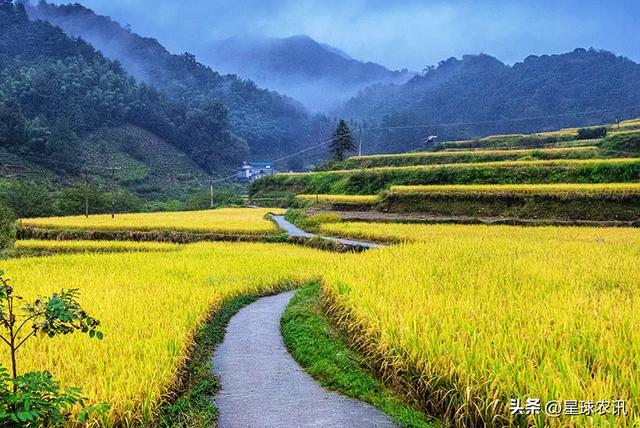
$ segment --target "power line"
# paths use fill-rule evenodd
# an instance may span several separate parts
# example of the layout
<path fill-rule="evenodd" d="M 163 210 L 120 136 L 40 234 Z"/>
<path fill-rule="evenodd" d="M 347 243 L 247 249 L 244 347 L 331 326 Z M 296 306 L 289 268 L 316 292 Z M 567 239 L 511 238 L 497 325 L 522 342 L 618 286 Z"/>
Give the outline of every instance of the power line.
<path fill-rule="evenodd" d="M 407 125 L 363 128 L 361 125 L 359 128 L 360 138 L 362 138 L 362 131 L 368 131 L 396 130 L 409 129 L 416 129 L 442 127 L 466 126 L 507 123 L 531 121 L 562 117 L 568 117 L 610 112 L 617 112 L 635 109 L 640 109 L 640 105 L 624 106 L 624 107 L 566 113 L 517 118 L 489 120 L 468 122 L 457 122 Z M 275 164 L 326 145 L 338 139 L 338 137 L 334 137 L 300 150 L 274 160 L 270 163 Z M 80 168 L 89 169 L 78 164 L 31 155 L 17 155 L 21 158 L 44 161 L 50 165 L 62 165 L 71 166 L 75 168 Z M 235 174 L 215 179 L 210 175 L 209 186 L 235 178 L 237 174 Z M 112 167 L 92 167 L 91 170 L 106 170 L 112 172 Z M 353 135 L 356 131 L 351 129 L 346 135 Z"/>

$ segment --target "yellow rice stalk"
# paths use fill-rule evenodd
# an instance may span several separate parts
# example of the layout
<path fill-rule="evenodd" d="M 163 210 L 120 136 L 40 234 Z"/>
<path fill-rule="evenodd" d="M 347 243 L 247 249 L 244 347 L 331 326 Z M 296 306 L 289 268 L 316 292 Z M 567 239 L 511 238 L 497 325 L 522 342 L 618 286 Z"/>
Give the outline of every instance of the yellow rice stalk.
<path fill-rule="evenodd" d="M 177 371 L 185 361 L 187 351 L 192 345 L 193 335 L 207 315 L 217 310 L 225 299 L 241 295 L 270 293 L 290 284 L 299 284 L 321 277 L 326 265 L 332 265 L 337 255 L 312 249 L 282 244 L 201 243 L 181 246 L 181 250 L 170 252 L 146 252 L 65 255 L 7 260 L 0 266 L 19 294 L 29 298 L 71 288 L 79 288 L 81 306 L 102 322 L 105 339 L 99 342 L 91 340 L 84 335 L 73 335 L 50 339 L 43 338 L 27 344 L 20 351 L 18 357 L 19 371 L 48 370 L 65 385 L 79 385 L 91 401 L 106 401 L 113 407 L 107 419 L 110 425 L 125 425 L 149 426 L 149 420 L 176 379 Z M 9 364 L 7 352 L 1 349 L 0 360 L 6 368 Z M 351 255 L 340 255 L 345 261 Z"/>
<path fill-rule="evenodd" d="M 224 208 L 215 210 L 175 212 L 117 214 L 113 220 L 109 214 L 93 215 L 88 218 L 80 216 L 28 219 L 22 219 L 22 225 L 44 228 L 118 231 L 122 230 L 141 231 L 173 231 L 199 233 L 211 233 L 257 235 L 272 233 L 277 231 L 276 226 L 270 221 L 264 218 L 268 212 L 281 213 L 283 210 L 260 208 L 253 209 L 247 208 Z"/>
<path fill-rule="evenodd" d="M 321 194 L 317 195 L 309 194 L 296 195 L 296 199 L 309 202 L 317 202 L 315 201 L 323 202 L 347 204 L 374 204 L 380 201 L 379 195 L 343 195 Z"/>
<path fill-rule="evenodd" d="M 519 184 L 497 185 L 493 184 L 489 185 L 426 185 L 404 186 L 391 186 L 390 192 L 397 194 L 416 194 L 439 193 L 477 193 L 500 194 L 538 194 L 563 193 L 594 194 L 592 193 L 635 194 L 640 193 L 640 183 L 601 183 L 593 184 L 569 183 L 567 184 Z"/>
<path fill-rule="evenodd" d="M 403 227 L 424 243 L 405 244 L 366 253 L 359 258 L 342 261 L 326 274 L 324 282 L 332 313 L 341 325 L 355 335 L 357 342 L 386 377 L 410 393 L 430 412 L 445 415 L 458 426 L 486 425 L 509 426 L 518 422 L 509 412 L 509 399 L 514 398 L 540 398 L 543 403 L 549 400 L 626 400 L 629 414 L 611 420 L 606 417 L 563 416 L 558 419 L 530 418 L 522 425 L 564 427 L 592 425 L 630 427 L 640 423 L 640 378 L 638 372 L 640 347 L 640 229 L 533 228 L 447 225 L 443 226 L 367 224 L 372 229 Z M 362 233 L 372 233 L 363 226 Z"/>

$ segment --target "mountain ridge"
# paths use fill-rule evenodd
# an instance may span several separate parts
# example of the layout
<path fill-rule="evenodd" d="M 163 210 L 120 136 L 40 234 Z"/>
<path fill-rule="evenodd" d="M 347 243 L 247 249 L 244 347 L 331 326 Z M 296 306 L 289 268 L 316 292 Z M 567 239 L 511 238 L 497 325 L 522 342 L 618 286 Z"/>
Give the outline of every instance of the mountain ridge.
<path fill-rule="evenodd" d="M 603 50 L 578 48 L 569 53 L 546 55 L 530 55 L 523 61 L 508 65 L 487 54 L 470 55 L 444 60 L 402 85 L 379 85 L 366 88 L 332 113 L 379 127 L 397 127 L 434 124 L 422 128 L 370 134 L 369 152 L 407 151 L 418 148 L 425 134 L 436 134 L 445 139 L 467 139 L 485 135 L 509 133 L 527 133 L 610 122 L 640 114 L 640 108 L 628 108 L 639 104 L 637 100 L 640 95 L 640 65 L 627 58 Z M 477 123 L 466 126 L 445 125 L 468 122 Z M 528 118 L 544 117 L 538 121 Z"/>
<path fill-rule="evenodd" d="M 354 95 L 361 89 L 376 83 L 403 83 L 415 74 L 407 70 L 394 71 L 374 62 L 357 60 L 337 48 L 317 41 L 306 35 L 297 35 L 280 38 L 252 35 L 230 37 L 210 43 L 198 48 L 198 56 L 205 62 L 214 68 L 245 76 L 262 85 L 290 95 L 304 103 L 308 108 L 318 110 L 327 110 Z"/>

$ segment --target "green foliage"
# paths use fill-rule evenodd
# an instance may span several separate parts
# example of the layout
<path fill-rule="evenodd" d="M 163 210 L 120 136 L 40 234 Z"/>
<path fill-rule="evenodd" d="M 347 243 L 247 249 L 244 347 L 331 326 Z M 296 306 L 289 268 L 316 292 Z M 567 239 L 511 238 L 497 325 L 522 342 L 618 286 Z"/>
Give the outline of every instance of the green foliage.
<path fill-rule="evenodd" d="M 342 219 L 339 215 L 332 213 L 321 213 L 309 216 L 305 215 L 304 210 L 294 209 L 288 209 L 285 215 L 286 220 L 307 232 L 316 233 L 320 231 L 320 226 L 325 223 L 334 223 L 338 222 Z"/>
<path fill-rule="evenodd" d="M 593 139 L 597 139 L 604 138 L 607 134 L 607 127 L 592 127 L 590 128 L 582 128 L 578 130 L 577 135 L 577 139 L 582 140 Z"/>
<path fill-rule="evenodd" d="M 0 201 L 12 209 L 16 216 L 20 218 L 40 217 L 54 214 L 53 203 L 53 199 L 50 191 L 47 186 L 40 182 L 31 180 L 27 181 L 19 180 L 15 180 L 9 182 L 0 189 Z"/>
<path fill-rule="evenodd" d="M 585 163 L 568 161 L 533 163 L 522 162 L 516 165 L 484 164 L 472 164 L 461 167 L 444 165 L 436 166 L 396 168 L 310 173 L 306 174 L 269 176 L 255 181 L 250 190 L 252 196 L 259 195 L 273 191 L 283 192 L 287 191 L 299 194 L 353 194 L 368 195 L 377 194 L 393 185 L 444 184 L 472 184 L 593 183 L 637 182 L 640 177 L 640 160 L 617 161 L 603 160 Z"/>
<path fill-rule="evenodd" d="M 240 309 L 256 300 L 254 296 L 241 296 L 223 303 L 221 307 L 196 335 L 196 345 L 188 361 L 188 365 L 184 371 L 185 381 L 180 389 L 176 391 L 176 399 L 162 408 L 160 418 L 164 426 L 192 428 L 196 427 L 201 428 L 214 426 L 218 411 L 211 398 L 220 388 L 219 380 L 215 375 L 212 365 L 211 352 L 224 338 L 226 327 L 231 319 Z"/>
<path fill-rule="evenodd" d="M 348 124 L 343 120 L 340 121 L 333 135 L 333 140 L 330 144 L 329 150 L 332 160 L 336 161 L 340 161 L 344 160 L 346 154 L 355 150 L 355 146 Z"/>
<path fill-rule="evenodd" d="M 380 85 L 368 88 L 348 102 L 338 113 L 351 118 L 368 119 L 365 128 L 390 127 L 396 128 L 366 131 L 366 147 L 368 152 L 407 152 L 417 148 L 427 132 L 437 132 L 440 141 L 468 140 L 477 136 L 512 133 L 529 133 L 597 123 L 611 123 L 621 106 L 636 106 L 638 89 L 640 85 L 640 68 L 632 61 L 605 51 L 578 49 L 559 55 L 530 56 L 513 66 L 509 66 L 488 55 L 467 55 L 460 59 L 451 58 L 402 85 Z M 410 126 L 422 124 L 460 124 L 455 126 L 435 126 L 432 131 Z M 630 118 L 640 113 L 640 109 L 625 110 Z"/>
<path fill-rule="evenodd" d="M 223 105 L 203 99 L 199 103 L 187 104 L 171 100 L 150 87 L 132 80 L 118 63 L 109 60 L 81 40 L 68 38 L 60 29 L 39 21 L 31 21 L 15 7 L 9 4 L 0 11 L 0 33 L 4 35 L 0 47 L 0 147 L 5 147 L 16 153 L 38 157 L 36 161 L 50 168 L 79 171 L 79 160 L 74 151 L 81 137 L 102 127 L 113 127 L 129 124 L 137 125 L 161 137 L 190 156 L 201 166 L 210 171 L 230 169 L 248 156 L 247 143 L 230 132 L 229 113 Z M 135 146 L 125 146 L 135 159 L 144 156 Z"/>
<path fill-rule="evenodd" d="M 334 326 L 323 310 L 322 299 L 322 288 L 318 283 L 299 289 L 288 305 L 281 319 L 281 328 L 284 341 L 292 355 L 305 369 L 313 377 L 325 387 L 366 402 L 387 413 L 403 426 L 412 427 L 423 427 L 438 426 L 437 422 L 427 417 L 419 411 L 407 404 L 406 399 L 375 377 L 367 367 L 366 358 L 350 348 L 348 338 Z"/>
<path fill-rule="evenodd" d="M 14 213 L 9 208 L 2 204 L 0 204 L 0 254 L 3 251 L 12 247 L 15 241 L 16 235 L 16 221 Z"/>
<path fill-rule="evenodd" d="M 17 367 L 17 353 L 27 340 L 38 335 L 52 337 L 69 334 L 78 331 L 99 339 L 103 339 L 103 333 L 97 329 L 100 322 L 87 314 L 81 307 L 77 300 L 78 290 L 64 290 L 49 297 L 37 299 L 32 303 L 25 303 L 23 298 L 14 294 L 13 287 L 0 271 L 0 338 L 9 349 L 11 358 L 11 375 L 4 367 L 0 366 L 0 426 L 11 426 L 15 424 L 26 427 L 47 426 L 63 426 L 72 416 L 73 407 L 79 406 L 81 410 L 77 417 L 81 421 L 87 420 L 90 413 L 105 413 L 110 407 L 103 403 L 93 406 L 87 406 L 79 388 L 62 389 L 48 372 L 30 372 L 19 375 Z M 22 316 L 18 309 L 21 302 Z"/>
<path fill-rule="evenodd" d="M 109 194 L 100 190 L 95 186 L 91 186 L 87 187 L 83 185 L 78 185 L 63 189 L 55 200 L 55 212 L 60 215 L 76 215 L 85 213 L 85 207 L 87 195 L 89 202 L 89 214 L 106 213 L 110 208 L 111 204 Z"/>
<path fill-rule="evenodd" d="M 294 156 L 288 159 L 287 162 L 287 168 L 289 171 L 298 172 L 302 171 L 304 168 L 304 160 L 302 157 L 298 155 L 299 156 Z"/>
<path fill-rule="evenodd" d="M 213 195 L 213 199 L 210 190 L 202 190 L 191 195 L 187 198 L 186 205 L 187 210 L 200 210 L 212 208 L 216 208 L 228 206 L 241 205 L 243 202 L 241 195 L 234 189 L 230 187 L 223 188 L 214 188 Z M 210 205 L 213 200 L 213 207 Z"/>
<path fill-rule="evenodd" d="M 141 212 L 169 212 L 182 211 L 186 209 L 185 203 L 177 200 L 169 200 L 167 201 L 154 201 L 146 202 L 142 207 Z"/>
<path fill-rule="evenodd" d="M 608 136 L 603 141 L 600 147 L 604 153 L 621 156 L 640 156 L 640 133 L 632 133 L 630 134 L 621 134 Z"/>
<path fill-rule="evenodd" d="M 47 372 L 29 372 L 12 379 L 5 368 L 0 365 L 0 425 L 7 426 L 12 423 L 18 426 L 31 427 L 44 426 L 59 427 L 69 420 L 74 406 L 79 406 L 83 409 L 77 416 L 80 421 L 87 420 L 90 413 L 103 413 L 108 410 L 108 406 L 101 404 L 94 406 L 87 406 L 79 388 L 61 388 L 59 383 Z"/>
<path fill-rule="evenodd" d="M 155 39 L 142 37 L 128 30 L 107 17 L 97 15 L 92 11 L 78 4 L 60 5 L 42 3 L 29 9 L 31 15 L 51 22 L 91 42 L 99 49 L 104 49 L 107 43 L 111 54 L 133 75 L 149 84 L 178 104 L 189 108 L 202 109 L 212 100 L 221 101 L 229 110 L 229 130 L 242 138 L 229 150 L 231 154 L 247 149 L 242 140 L 248 141 L 253 155 L 271 157 L 284 154 L 306 146 L 308 142 L 317 138 L 311 130 L 317 126 L 327 130 L 328 121 L 322 117 L 309 118 L 303 107 L 294 101 L 271 91 L 259 88 L 252 82 L 233 75 L 222 75 L 197 62 L 193 54 L 172 55 Z M 228 164 L 219 163 L 217 167 L 228 168 Z M 202 141 L 201 149 L 207 148 Z M 161 120 L 159 116 L 153 120 Z"/>

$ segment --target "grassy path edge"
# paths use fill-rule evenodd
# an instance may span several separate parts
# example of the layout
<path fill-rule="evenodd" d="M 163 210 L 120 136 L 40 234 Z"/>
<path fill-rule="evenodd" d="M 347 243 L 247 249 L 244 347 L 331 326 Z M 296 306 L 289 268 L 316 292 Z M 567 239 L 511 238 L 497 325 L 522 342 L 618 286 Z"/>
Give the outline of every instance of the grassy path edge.
<path fill-rule="evenodd" d="M 213 370 L 213 363 L 212 358 L 214 349 L 224 338 L 227 326 L 231 318 L 242 308 L 256 301 L 259 296 L 249 295 L 242 295 L 237 297 L 226 300 L 221 306 L 202 326 L 197 332 L 192 350 L 185 366 L 180 369 L 178 379 L 180 383 L 172 392 L 172 397 L 160 407 L 160 413 L 155 425 L 165 427 L 207 427 L 214 426 L 218 415 L 218 410 L 212 398 L 220 390 L 220 382 Z"/>
<path fill-rule="evenodd" d="M 281 330 L 285 345 L 293 357 L 305 370 L 324 387 L 342 394 L 368 403 L 389 415 L 399 424 L 406 427 L 435 427 L 441 424 L 407 404 L 398 393 L 387 387 L 366 368 L 366 358 L 348 347 L 348 338 L 332 324 L 322 309 L 322 289 L 318 282 L 299 289 L 291 300 L 281 319 Z"/>

